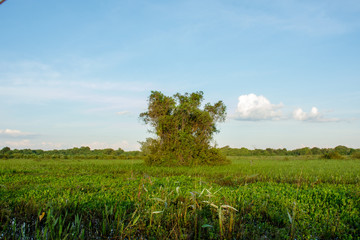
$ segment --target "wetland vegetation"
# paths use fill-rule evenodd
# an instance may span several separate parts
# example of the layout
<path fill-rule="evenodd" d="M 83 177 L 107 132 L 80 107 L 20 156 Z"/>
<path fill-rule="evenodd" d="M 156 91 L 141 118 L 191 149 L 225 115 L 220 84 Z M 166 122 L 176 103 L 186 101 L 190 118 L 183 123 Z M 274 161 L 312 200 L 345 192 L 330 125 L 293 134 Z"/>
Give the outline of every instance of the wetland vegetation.
<path fill-rule="evenodd" d="M 78 159 L 42 158 L 19 159 L 13 158 L 0 160 L 0 210 L 1 230 L 0 239 L 178 239 L 356 239 L 360 234 L 360 160 L 349 155 L 339 159 L 325 159 L 320 156 L 306 155 L 290 156 L 233 156 L 228 157 L 232 164 L 219 166 L 171 167 L 146 165 L 142 159 Z"/>

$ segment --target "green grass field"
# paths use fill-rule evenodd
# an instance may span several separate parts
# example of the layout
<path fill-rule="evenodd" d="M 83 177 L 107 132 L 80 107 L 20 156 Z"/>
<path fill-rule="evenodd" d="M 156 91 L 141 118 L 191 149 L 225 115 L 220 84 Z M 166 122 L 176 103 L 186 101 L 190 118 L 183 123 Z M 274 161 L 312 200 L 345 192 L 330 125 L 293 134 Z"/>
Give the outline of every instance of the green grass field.
<path fill-rule="evenodd" d="M 0 239 L 360 239 L 360 159 L 325 160 L 312 157 L 232 157 L 232 165 L 209 167 L 148 167 L 140 160 L 72 160 L 20 159 L 0 160 Z"/>

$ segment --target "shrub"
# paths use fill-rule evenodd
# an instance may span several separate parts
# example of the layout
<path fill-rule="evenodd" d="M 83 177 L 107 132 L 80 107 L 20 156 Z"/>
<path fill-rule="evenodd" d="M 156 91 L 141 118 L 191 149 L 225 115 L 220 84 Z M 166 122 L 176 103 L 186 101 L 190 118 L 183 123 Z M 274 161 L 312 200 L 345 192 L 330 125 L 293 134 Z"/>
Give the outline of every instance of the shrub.
<path fill-rule="evenodd" d="M 360 152 L 354 152 L 351 156 L 353 157 L 351 158 L 360 159 Z"/>
<path fill-rule="evenodd" d="M 326 153 L 322 155 L 322 158 L 325 159 L 343 159 L 343 156 L 341 155 L 336 151 L 331 151 L 333 152 Z"/>
<path fill-rule="evenodd" d="M 221 100 L 213 105 L 208 103 L 204 105 L 203 109 L 200 108 L 203 98 L 203 93 L 199 92 L 182 95 L 178 93 L 171 97 L 166 96 L 157 91 L 152 91 L 148 101 L 148 111 L 140 114 L 140 118 L 147 124 L 150 124 L 153 128 L 153 132 L 157 135 L 156 139 L 148 139 L 142 143 L 142 152 L 147 155 L 145 162 L 150 165 L 165 165 L 169 166 L 178 165 L 186 165 L 190 166 L 197 165 L 214 165 L 228 162 L 218 149 L 209 145 L 215 132 L 219 132 L 216 127 L 216 123 L 225 121 L 226 112 L 226 108 Z"/>

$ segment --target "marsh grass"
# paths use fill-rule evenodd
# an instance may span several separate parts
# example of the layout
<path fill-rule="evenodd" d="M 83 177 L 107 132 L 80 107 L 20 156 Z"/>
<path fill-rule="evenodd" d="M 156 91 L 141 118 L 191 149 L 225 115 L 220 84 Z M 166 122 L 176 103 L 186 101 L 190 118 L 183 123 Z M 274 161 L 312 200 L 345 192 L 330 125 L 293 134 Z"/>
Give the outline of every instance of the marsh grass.
<path fill-rule="evenodd" d="M 353 159 L 329 160 L 304 157 L 237 157 L 230 158 L 233 163 L 228 166 L 204 167 L 151 167 L 144 165 L 143 160 L 33 160 L 13 159 L 0 161 L 0 209 L 1 229 L 0 239 L 101 239 L 105 238 L 116 239 L 238 239 L 261 238 L 294 239 L 320 239 L 353 238 L 360 235 L 360 193 L 359 183 L 360 161 Z"/>

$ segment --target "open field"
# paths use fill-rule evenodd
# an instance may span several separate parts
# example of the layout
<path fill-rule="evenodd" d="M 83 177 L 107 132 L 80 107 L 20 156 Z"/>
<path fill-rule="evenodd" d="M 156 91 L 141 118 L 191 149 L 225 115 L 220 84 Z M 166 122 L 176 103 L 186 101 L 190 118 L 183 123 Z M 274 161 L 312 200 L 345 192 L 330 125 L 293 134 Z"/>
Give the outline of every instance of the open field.
<path fill-rule="evenodd" d="M 65 239 L 133 239 L 220 239 L 359 239 L 360 233 L 360 159 L 329 160 L 317 159 L 313 156 L 302 157 L 232 157 L 232 165 L 209 167 L 148 167 L 140 160 L 76 160 L 18 159 L 0 160 L 0 211 L 1 229 L 0 239 Z"/>

